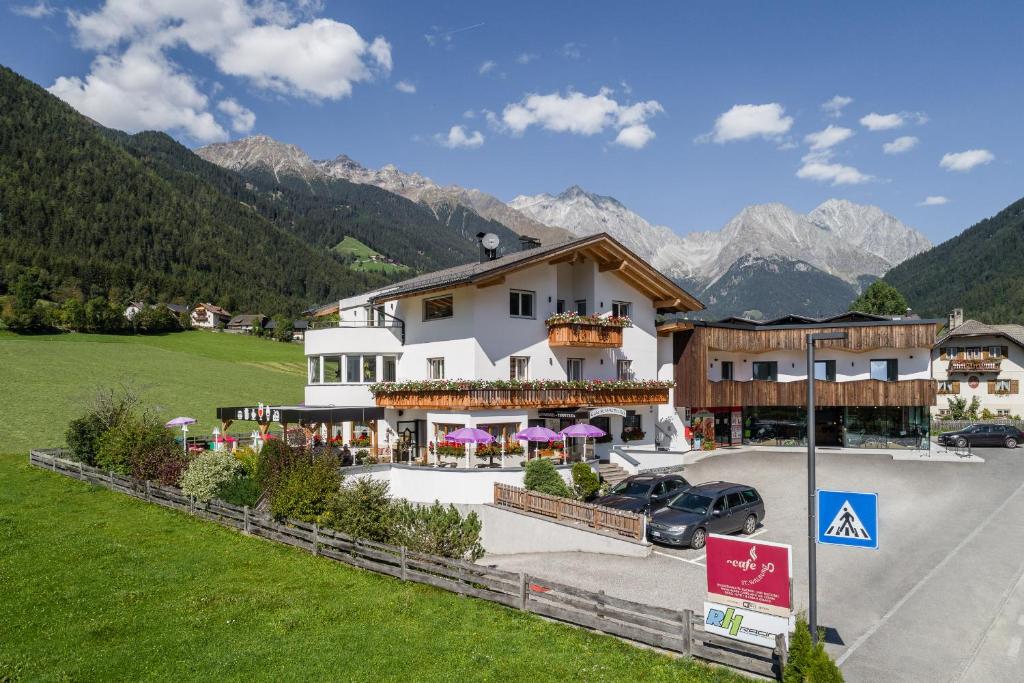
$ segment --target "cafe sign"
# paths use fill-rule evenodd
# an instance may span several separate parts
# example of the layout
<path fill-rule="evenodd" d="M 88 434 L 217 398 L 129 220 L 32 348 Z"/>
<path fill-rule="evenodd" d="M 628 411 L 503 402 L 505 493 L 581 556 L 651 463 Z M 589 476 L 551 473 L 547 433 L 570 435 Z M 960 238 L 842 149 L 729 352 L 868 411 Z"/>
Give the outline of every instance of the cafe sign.
<path fill-rule="evenodd" d="M 793 610 L 792 591 L 791 545 L 748 540 L 709 533 L 706 546 L 708 600 L 761 613 L 789 616 Z"/>
<path fill-rule="evenodd" d="M 621 417 L 626 417 L 626 409 L 615 407 L 601 407 L 599 408 L 594 408 L 589 411 L 589 418 L 614 415 Z"/>
<path fill-rule="evenodd" d="M 255 421 L 261 423 L 280 422 L 280 410 L 260 403 L 255 407 L 249 407 L 237 408 L 235 419 L 249 421 Z"/>

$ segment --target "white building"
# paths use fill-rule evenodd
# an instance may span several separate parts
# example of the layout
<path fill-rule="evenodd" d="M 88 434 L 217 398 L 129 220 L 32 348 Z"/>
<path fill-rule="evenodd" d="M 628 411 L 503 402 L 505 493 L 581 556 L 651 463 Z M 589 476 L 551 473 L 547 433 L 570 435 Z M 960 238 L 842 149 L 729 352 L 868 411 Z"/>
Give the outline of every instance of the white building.
<path fill-rule="evenodd" d="M 655 319 L 657 311 L 695 311 L 703 307 L 696 299 L 609 236 L 600 234 L 561 243 L 527 249 L 500 257 L 423 275 L 339 303 L 339 322 L 313 323 L 304 338 L 308 369 L 305 406 L 381 407 L 383 418 L 366 425 L 332 425 L 331 430 L 348 442 L 365 434 L 379 448 L 391 448 L 424 462 L 436 462 L 438 447 L 450 431 L 467 426 L 485 429 L 501 440 L 528 426 L 543 425 L 556 431 L 577 421 L 588 421 L 608 431 L 611 443 L 597 444 L 599 454 L 630 438 L 630 446 L 654 448 L 657 440 L 667 447 L 682 447 L 682 425 L 672 399 L 671 336 L 659 337 Z"/>
<path fill-rule="evenodd" d="M 210 303 L 200 303 L 191 311 L 190 316 L 192 326 L 196 328 L 209 329 L 215 329 L 226 326 L 231 319 L 231 314 L 222 308 Z"/>
<path fill-rule="evenodd" d="M 1024 376 L 1024 325 L 989 325 L 973 320 L 963 321 L 963 309 L 955 309 L 949 317 L 948 332 L 937 342 L 933 351 L 933 374 L 937 387 L 937 407 L 939 414 L 948 413 L 950 397 L 958 396 L 970 401 L 976 397 L 980 403 L 979 412 L 987 409 L 994 417 L 1008 418 L 1024 415 L 1024 395 L 1019 387 Z"/>

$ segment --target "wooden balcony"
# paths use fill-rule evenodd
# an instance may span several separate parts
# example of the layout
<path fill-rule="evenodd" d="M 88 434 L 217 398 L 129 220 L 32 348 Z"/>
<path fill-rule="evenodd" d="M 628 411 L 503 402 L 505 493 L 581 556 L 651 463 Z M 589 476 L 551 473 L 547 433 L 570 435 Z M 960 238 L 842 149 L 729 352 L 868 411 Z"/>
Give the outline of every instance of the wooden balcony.
<path fill-rule="evenodd" d="M 954 359 L 949 362 L 947 373 L 990 372 L 999 372 L 1001 365 L 1001 359 Z"/>
<path fill-rule="evenodd" d="M 549 346 L 554 347 L 620 348 L 623 344 L 623 327 L 580 324 L 566 323 L 564 324 L 552 324 L 548 326 Z"/>
<path fill-rule="evenodd" d="M 554 408 L 558 407 L 656 405 L 667 404 L 669 399 L 669 389 L 645 388 L 641 389 L 594 390 L 555 389 L 477 389 L 442 391 L 433 390 L 419 391 L 393 392 L 379 395 L 375 398 L 377 406 L 404 409 L 432 409 L 453 410 L 537 408 Z"/>
<path fill-rule="evenodd" d="M 936 383 L 929 379 L 890 382 L 875 380 L 862 380 L 843 382 L 815 381 L 815 401 L 817 406 L 911 406 L 934 405 L 936 395 Z M 807 392 L 806 380 L 786 382 L 755 381 L 729 381 L 707 382 L 705 389 L 692 405 L 698 407 L 743 406 L 796 406 L 806 404 Z"/>

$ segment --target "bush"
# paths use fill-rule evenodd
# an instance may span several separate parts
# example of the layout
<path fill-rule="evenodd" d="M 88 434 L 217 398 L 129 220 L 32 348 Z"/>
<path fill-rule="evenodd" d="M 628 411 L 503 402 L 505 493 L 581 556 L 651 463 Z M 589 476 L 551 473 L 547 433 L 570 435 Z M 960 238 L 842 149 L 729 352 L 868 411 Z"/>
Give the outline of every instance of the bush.
<path fill-rule="evenodd" d="M 824 644 L 820 636 L 817 644 L 813 643 L 807 622 L 802 615 L 797 619 L 795 632 L 791 634 L 787 664 L 783 673 L 783 683 L 842 683 L 843 677 L 838 667 L 824 650 Z"/>
<path fill-rule="evenodd" d="M 217 498 L 231 504 L 242 506 L 255 506 L 260 498 L 260 490 L 256 481 L 253 477 L 242 474 L 236 474 L 232 479 L 221 487 L 217 494 Z"/>
<path fill-rule="evenodd" d="M 291 468 L 302 454 L 301 448 L 292 448 L 283 440 L 272 439 L 265 442 L 260 450 L 256 470 L 256 479 L 259 489 L 265 492 L 272 493 L 279 480 L 287 470 Z"/>
<path fill-rule="evenodd" d="M 270 507 L 273 514 L 278 517 L 289 517 L 309 522 L 317 521 L 326 511 L 339 490 L 342 480 L 338 470 L 339 464 L 334 456 L 322 456 L 315 459 L 308 457 L 301 457 L 282 473 L 275 485 L 270 498 Z"/>
<path fill-rule="evenodd" d="M 395 504 L 389 496 L 389 485 L 387 481 L 374 480 L 368 477 L 358 477 L 344 484 L 333 496 L 326 512 L 321 519 L 321 523 L 334 528 L 349 536 L 387 544 L 393 540 L 396 521 Z"/>
<path fill-rule="evenodd" d="M 90 409 L 82 416 L 71 421 L 65 433 L 65 438 L 74 458 L 87 464 L 95 465 L 100 437 L 108 430 L 134 416 L 138 409 L 139 402 L 134 393 L 125 387 L 118 392 L 111 390 L 102 390 L 98 392 Z"/>
<path fill-rule="evenodd" d="M 529 490 L 561 497 L 571 497 L 571 492 L 551 461 L 545 458 L 538 458 L 527 463 L 524 479 L 525 488 Z"/>
<path fill-rule="evenodd" d="M 586 501 L 592 498 L 600 488 L 600 480 L 598 476 L 589 465 L 583 462 L 578 462 L 573 465 L 571 472 L 573 482 L 572 487 L 574 496 L 579 500 Z"/>
<path fill-rule="evenodd" d="M 166 485 L 177 485 L 188 464 L 188 460 L 182 449 L 168 434 L 166 440 L 156 442 L 135 452 L 131 459 L 131 475 L 140 480 L 154 480 Z"/>
<path fill-rule="evenodd" d="M 464 518 L 452 504 L 445 506 L 438 502 L 428 506 L 415 505 L 403 500 L 395 504 L 397 524 L 391 543 L 422 553 L 457 559 L 475 561 L 484 555 L 484 549 L 480 542 L 481 522 L 474 511 Z"/>
<path fill-rule="evenodd" d="M 181 487 L 183 492 L 194 497 L 198 500 L 204 502 L 217 497 L 222 489 L 234 479 L 242 468 L 236 459 L 226 454 L 213 452 L 201 454 L 192 461 L 181 478 Z"/>

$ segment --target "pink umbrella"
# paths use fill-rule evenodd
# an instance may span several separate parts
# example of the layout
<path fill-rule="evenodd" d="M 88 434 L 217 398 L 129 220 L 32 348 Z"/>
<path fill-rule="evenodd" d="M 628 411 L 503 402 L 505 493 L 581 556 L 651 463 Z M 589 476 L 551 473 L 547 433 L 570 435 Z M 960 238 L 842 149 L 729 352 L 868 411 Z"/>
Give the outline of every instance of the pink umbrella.
<path fill-rule="evenodd" d="M 183 435 L 183 450 L 187 452 L 188 448 L 187 439 L 188 425 L 197 423 L 197 419 L 190 417 L 179 416 L 165 423 L 165 428 L 173 428 L 180 427 Z"/>
<path fill-rule="evenodd" d="M 522 441 L 522 440 L 538 442 L 546 442 L 559 440 L 559 434 L 547 428 L 538 426 L 534 426 L 520 431 L 514 435 L 515 439 Z"/>
<path fill-rule="evenodd" d="M 589 437 L 597 438 L 605 435 L 605 431 L 590 424 L 581 423 L 574 424 L 560 431 L 560 434 L 566 437 L 575 437 L 584 439 L 584 453 L 583 457 L 585 460 L 585 451 L 586 439 Z"/>
<path fill-rule="evenodd" d="M 444 440 L 459 443 L 466 444 L 473 443 L 491 443 L 495 438 L 486 431 L 475 428 L 466 427 L 455 430 L 447 435 Z M 469 450 L 467 447 L 466 452 L 466 467 L 469 468 L 470 460 Z"/>

